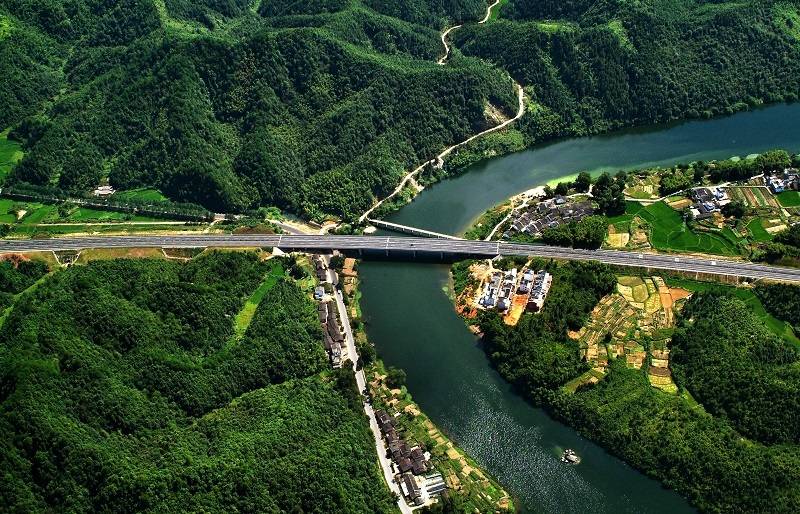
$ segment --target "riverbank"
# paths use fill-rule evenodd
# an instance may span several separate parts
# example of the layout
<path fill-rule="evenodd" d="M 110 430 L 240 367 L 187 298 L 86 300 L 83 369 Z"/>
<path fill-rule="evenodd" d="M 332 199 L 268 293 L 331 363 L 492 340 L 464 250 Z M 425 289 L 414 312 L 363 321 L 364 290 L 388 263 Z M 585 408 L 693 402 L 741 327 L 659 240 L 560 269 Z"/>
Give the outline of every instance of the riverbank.
<path fill-rule="evenodd" d="M 800 448 L 766 444 L 739 436 L 724 416 L 712 418 L 685 388 L 685 383 L 674 380 L 671 361 L 672 337 L 687 300 L 712 290 L 755 312 L 750 323 L 785 339 L 787 345 L 798 345 L 790 325 L 769 315 L 750 289 L 642 274 L 615 275 L 611 267 L 553 263 L 540 260 L 525 262 L 505 260 L 495 264 L 496 270 L 525 269 L 545 269 L 554 279 L 541 312 L 522 314 L 513 324 L 499 308 L 477 309 L 475 293 L 488 278 L 481 266 L 457 263 L 453 268 L 457 312 L 482 335 L 482 347 L 495 367 L 526 399 L 545 408 L 552 416 L 577 428 L 641 471 L 676 489 L 703 511 L 725 510 L 740 501 L 751 504 L 759 497 L 739 492 L 752 479 L 775 491 L 769 501 L 776 505 L 793 495 L 793 487 L 771 477 L 770 465 L 785 449 L 792 460 L 800 456 Z M 587 272 L 592 274 L 592 284 L 586 284 Z M 706 454 L 711 448 L 718 454 L 712 458 Z M 723 494 L 709 492 L 718 486 Z M 684 459 L 688 447 L 692 459 Z M 716 484 L 723 476 L 727 485 Z"/>
<path fill-rule="evenodd" d="M 442 292 L 448 289 L 449 266 L 372 261 L 361 264 L 364 319 L 367 331 L 387 366 L 402 368 L 407 374 L 407 389 L 425 412 L 509 489 L 523 512 L 569 513 L 588 510 L 597 513 L 627 512 L 669 514 L 692 511 L 683 498 L 635 470 L 551 416 L 522 399 L 490 363 L 485 351 L 454 310 L 452 300 Z M 392 222 L 448 234 L 462 234 L 482 212 L 521 192 L 585 170 L 595 176 L 605 171 L 629 170 L 758 153 L 777 147 L 800 151 L 800 127 L 792 121 L 800 116 L 800 104 L 782 104 L 721 118 L 623 131 L 600 136 L 563 140 L 472 165 L 466 173 L 425 189 L 412 203 L 387 217 Z M 564 448 L 574 448 L 583 459 L 579 466 L 563 466 L 559 460 Z"/>
<path fill-rule="evenodd" d="M 377 413 L 383 411 L 396 421 L 395 430 L 410 447 L 419 447 L 422 452 L 429 455 L 428 468 L 424 473 L 425 479 L 420 480 L 422 490 L 426 484 L 438 484 L 436 474 L 440 475 L 446 487 L 447 504 L 465 512 L 515 512 L 515 504 L 510 495 L 494 478 L 440 429 L 430 419 L 414 401 L 403 383 L 404 373 L 396 370 L 388 370 L 376 353 L 367 336 L 360 303 L 361 297 L 358 261 L 343 259 L 333 263 L 339 274 L 343 301 L 347 315 L 352 321 L 354 343 L 360 357 L 357 367 L 364 375 L 372 409 Z"/>
<path fill-rule="evenodd" d="M 625 208 L 604 218 L 607 228 L 605 235 L 596 239 L 604 248 L 700 255 L 709 254 L 760 260 L 768 258 L 765 253 L 776 236 L 800 220 L 800 209 L 786 200 L 785 193 L 797 195 L 800 184 L 797 169 L 800 164 L 800 156 L 780 150 L 729 159 L 681 163 L 670 167 L 651 167 L 633 170 L 622 175 Z M 576 223 L 579 228 L 583 218 L 597 212 L 600 200 L 583 194 L 590 178 L 588 173 L 582 173 L 584 185 L 579 191 L 574 175 L 569 179 L 558 179 L 558 188 L 564 196 L 555 195 L 557 205 L 552 205 L 554 193 L 550 182 L 546 188 L 519 194 L 481 214 L 465 233 L 467 239 L 487 239 L 529 242 L 533 240 L 557 240 L 556 231 Z"/>

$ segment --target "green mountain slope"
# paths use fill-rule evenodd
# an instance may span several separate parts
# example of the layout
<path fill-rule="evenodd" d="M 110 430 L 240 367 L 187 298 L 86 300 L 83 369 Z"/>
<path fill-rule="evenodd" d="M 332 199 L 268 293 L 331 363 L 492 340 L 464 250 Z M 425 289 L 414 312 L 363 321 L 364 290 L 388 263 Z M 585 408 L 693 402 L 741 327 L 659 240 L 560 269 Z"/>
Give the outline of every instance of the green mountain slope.
<path fill-rule="evenodd" d="M 483 25 L 469 25 L 454 35 L 463 53 L 488 59 L 509 71 L 523 86 L 529 86 L 537 109 L 522 122 L 531 139 L 539 140 L 552 136 L 595 133 L 617 127 L 728 113 L 766 102 L 797 100 L 800 89 L 800 34 L 798 30 L 800 2 L 789 0 L 744 1 L 666 0 L 543 1 L 511 0 L 500 9 L 501 20 Z"/>
<path fill-rule="evenodd" d="M 241 341 L 232 346 L 225 344 L 233 333 L 233 318 L 270 267 L 251 253 L 211 253 L 184 264 L 151 260 L 98 261 L 54 273 L 34 290 L 20 296 L 0 332 L 0 466 L 5 476 L 0 484 L 0 509 L 4 512 L 222 512 L 390 512 L 395 507 L 376 465 L 374 444 L 355 391 L 339 389 L 337 377 L 320 373 L 328 368 L 315 306 L 294 283 L 282 278 L 266 293 Z"/>
<path fill-rule="evenodd" d="M 442 148 L 488 126 L 484 110 L 488 102 L 511 113 L 516 108 L 511 80 L 481 61 L 462 58 L 445 67 L 434 64 L 442 48 L 437 30 L 390 17 L 354 1 L 286 2 L 186 1 L 105 2 L 87 0 L 63 2 L 4 1 L 0 7 L 15 32 L 31 39 L 30 48 L 14 48 L 7 37 L 2 48 L 40 73 L 34 77 L 35 90 L 2 98 L 3 125 L 22 123 L 11 135 L 25 141 L 26 155 L 10 179 L 38 184 L 53 183 L 73 192 L 87 191 L 106 175 L 117 188 L 155 186 L 173 199 L 197 202 L 217 211 L 238 211 L 259 205 L 274 205 L 315 217 L 328 213 L 352 218 L 394 187 L 405 169 L 436 154 Z M 463 15 L 462 10 L 421 10 L 410 17 L 439 27 L 446 17 Z M 24 76 L 32 74 L 13 65 L 0 84 L 2 90 L 25 90 Z M 382 10 L 404 10 L 401 3 Z"/>

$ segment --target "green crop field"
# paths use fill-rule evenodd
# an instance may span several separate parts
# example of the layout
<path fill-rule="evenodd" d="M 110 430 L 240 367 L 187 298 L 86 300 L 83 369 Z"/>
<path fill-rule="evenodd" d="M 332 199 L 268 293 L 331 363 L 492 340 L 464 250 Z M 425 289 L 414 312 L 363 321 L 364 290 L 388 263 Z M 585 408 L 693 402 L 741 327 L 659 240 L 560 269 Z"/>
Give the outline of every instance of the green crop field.
<path fill-rule="evenodd" d="M 685 224 L 681 215 L 663 202 L 659 202 L 640 209 L 638 215 L 650 223 L 651 231 L 651 244 L 655 249 L 708 253 L 722 255 L 736 255 L 740 253 L 735 242 L 737 238 L 733 232 L 718 235 L 710 233 L 694 232 Z"/>
<path fill-rule="evenodd" d="M 21 222 L 22 224 L 31 225 L 41 223 L 46 218 L 56 211 L 57 207 L 53 205 L 46 205 L 39 203 L 30 203 L 25 205 L 29 209 L 27 214 L 22 218 Z"/>
<path fill-rule="evenodd" d="M 609 224 L 618 225 L 618 224 L 632 221 L 635 215 L 640 213 L 644 209 L 643 205 L 637 202 L 628 201 L 626 204 L 626 210 L 625 214 L 609 217 L 607 217 Z"/>
<path fill-rule="evenodd" d="M 785 207 L 800 207 L 800 192 L 796 191 L 785 191 L 777 195 L 777 198 L 780 204 Z"/>
<path fill-rule="evenodd" d="M 772 240 L 773 236 L 768 232 L 764 228 L 760 218 L 756 218 L 748 223 L 747 227 L 754 241 L 759 242 L 764 242 Z"/>

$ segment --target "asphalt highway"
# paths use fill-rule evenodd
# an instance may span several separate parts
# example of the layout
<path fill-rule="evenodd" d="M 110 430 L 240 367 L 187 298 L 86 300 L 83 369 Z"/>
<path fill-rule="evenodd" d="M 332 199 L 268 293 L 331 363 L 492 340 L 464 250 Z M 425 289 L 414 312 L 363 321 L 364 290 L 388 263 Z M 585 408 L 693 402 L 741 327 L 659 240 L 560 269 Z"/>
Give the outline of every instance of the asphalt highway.
<path fill-rule="evenodd" d="M 93 248 L 155 247 L 176 248 L 219 247 L 276 247 L 286 250 L 329 251 L 335 249 L 346 251 L 384 252 L 388 255 L 400 252 L 416 252 L 420 254 L 453 254 L 476 257 L 511 256 L 535 256 L 568 260 L 589 260 L 623 266 L 713 274 L 755 279 L 767 279 L 783 281 L 800 282 L 800 269 L 751 263 L 720 258 L 657 254 L 607 250 L 585 250 L 530 244 L 413 237 L 395 237 L 318 235 L 229 235 L 199 234 L 193 235 L 122 236 L 14 240 L 10 239 L 0 240 L 0 253 L 34 251 L 78 250 Z"/>

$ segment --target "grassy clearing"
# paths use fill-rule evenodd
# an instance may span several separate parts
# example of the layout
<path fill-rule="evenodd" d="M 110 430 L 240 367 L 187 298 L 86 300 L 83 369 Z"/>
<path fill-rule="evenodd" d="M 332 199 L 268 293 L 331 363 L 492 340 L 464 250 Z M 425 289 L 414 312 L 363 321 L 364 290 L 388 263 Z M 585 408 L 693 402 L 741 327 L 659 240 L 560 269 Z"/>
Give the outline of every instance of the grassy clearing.
<path fill-rule="evenodd" d="M 800 192 L 796 191 L 785 191 L 778 194 L 777 199 L 781 206 L 786 207 L 800 207 Z"/>
<path fill-rule="evenodd" d="M 101 248 L 97 249 L 89 249 L 81 251 L 79 257 L 76 262 L 81 263 L 87 263 L 96 260 L 107 260 L 125 258 L 151 258 L 164 259 L 165 257 L 160 248 Z"/>
<path fill-rule="evenodd" d="M 20 143 L 8 140 L 9 129 L 0 132 L 0 184 L 4 181 L 5 177 L 9 174 L 13 165 L 21 159 L 23 155 Z M 2 32 L 2 24 L 0 19 L 0 35 Z"/>
<path fill-rule="evenodd" d="M 670 277 L 665 279 L 668 284 L 672 287 L 680 287 L 693 292 L 699 292 L 713 290 L 720 290 L 731 293 L 748 305 L 752 312 L 762 319 L 770 330 L 777 335 L 800 347 L 800 339 L 789 324 L 782 321 L 774 317 L 767 312 L 756 295 L 749 289 L 716 283 L 695 281 L 690 279 L 674 278 Z"/>
<path fill-rule="evenodd" d="M 58 218 L 47 221 L 66 222 L 93 222 L 116 221 L 165 221 L 162 219 L 138 215 L 122 212 L 101 210 L 83 207 L 78 207 L 65 218 Z"/>
<path fill-rule="evenodd" d="M 509 0 L 500 0 L 498 4 L 491 9 L 489 20 L 495 20 L 499 18 L 500 16 L 500 11 L 503 6 L 508 3 Z M 494 0 L 489 0 L 490 4 Z"/>
<path fill-rule="evenodd" d="M 760 218 L 755 218 L 748 223 L 747 227 L 750 233 L 753 240 L 757 242 L 767 242 L 772 240 L 773 235 L 766 231 L 764 227 Z"/>
<path fill-rule="evenodd" d="M 571 24 L 566 22 L 548 21 L 549 22 L 536 22 L 536 25 L 541 31 L 549 33 L 553 33 L 564 30 L 570 30 L 575 27 Z"/>
<path fill-rule="evenodd" d="M 243 307 L 236 316 L 234 323 L 234 336 L 229 344 L 236 342 L 244 335 L 252 320 L 258 306 L 266 294 L 278 281 L 284 274 L 283 268 L 280 262 L 275 261 L 272 268 L 258 287 L 252 294 Z"/>
<path fill-rule="evenodd" d="M 168 199 L 159 191 L 155 189 L 144 188 L 115 192 L 113 198 L 117 200 L 130 200 L 153 201 L 164 201 Z"/>
<path fill-rule="evenodd" d="M 40 278 L 29 287 L 15 296 L 12 303 L 7 308 L 0 312 L 0 329 L 2 328 L 8 316 L 11 312 L 16 304 L 17 300 L 27 294 L 33 291 L 38 287 L 52 275 L 54 268 L 51 268 L 50 272 L 47 273 Z"/>
<path fill-rule="evenodd" d="M 612 31 L 619 41 L 620 45 L 630 50 L 635 49 L 629 38 L 627 31 L 620 20 L 613 20 L 608 23 L 608 28 Z"/>

